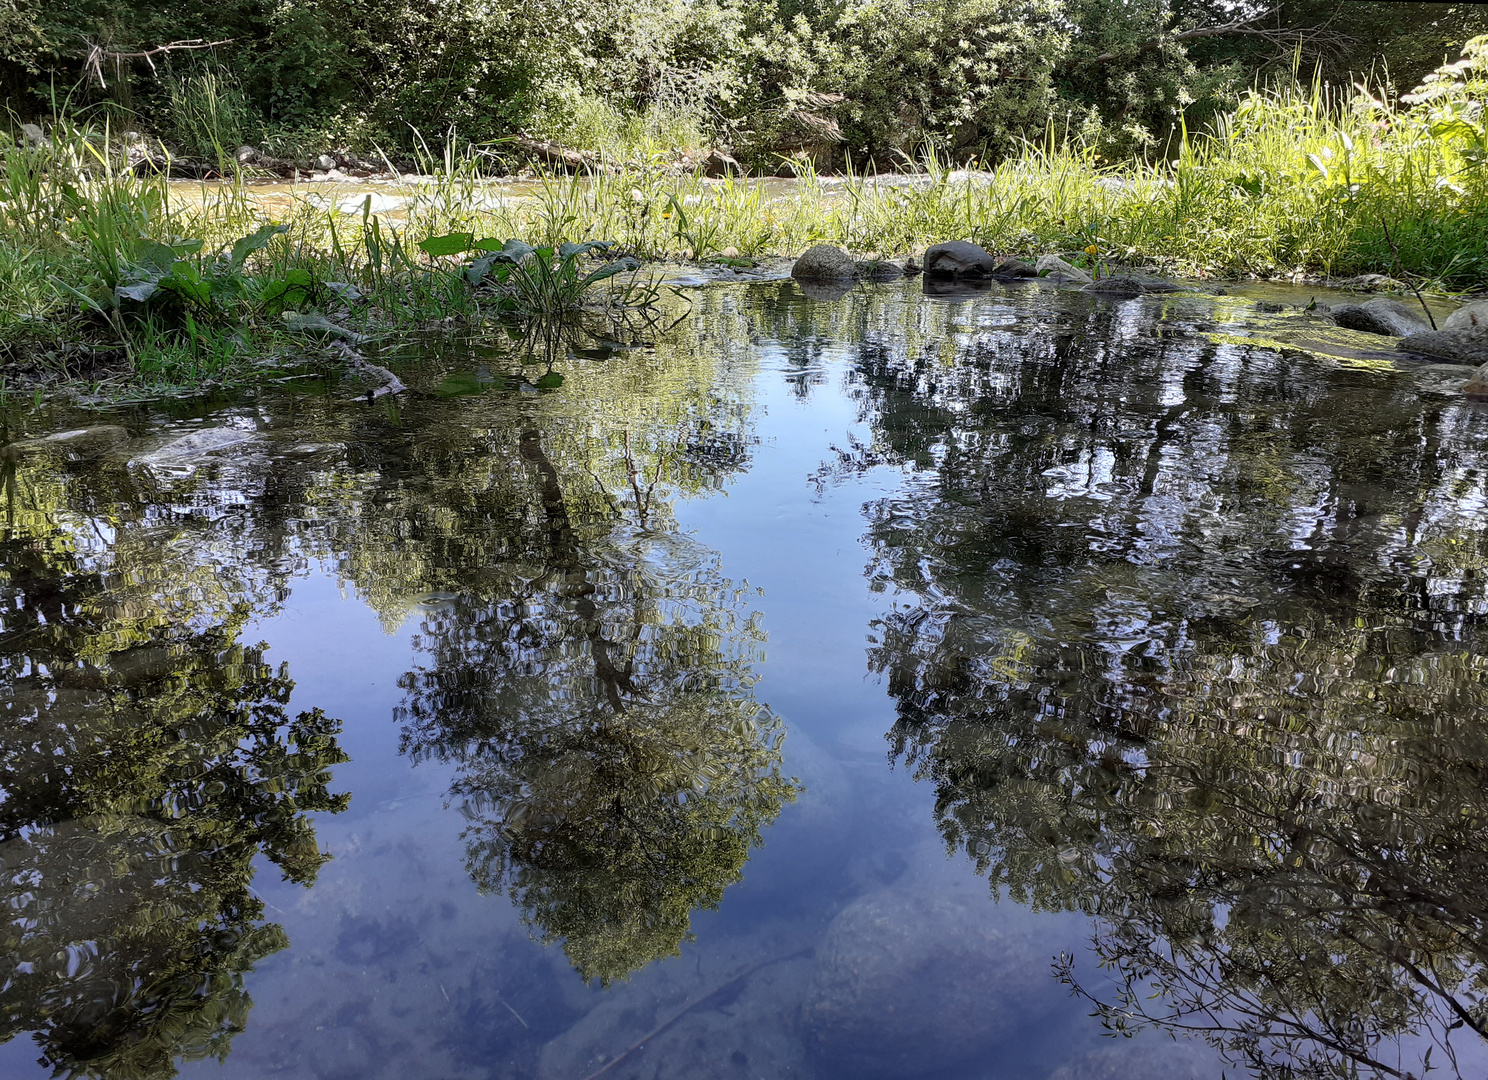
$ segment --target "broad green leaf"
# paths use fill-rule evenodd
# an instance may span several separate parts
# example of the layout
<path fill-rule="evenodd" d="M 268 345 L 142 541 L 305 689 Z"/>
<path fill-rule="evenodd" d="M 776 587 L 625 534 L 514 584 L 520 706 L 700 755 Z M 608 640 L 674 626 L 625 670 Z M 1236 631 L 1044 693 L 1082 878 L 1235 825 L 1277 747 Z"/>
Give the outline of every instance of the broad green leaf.
<path fill-rule="evenodd" d="M 237 240 L 233 245 L 229 260 L 229 269 L 235 271 L 241 268 L 248 256 L 264 248 L 277 236 L 289 232 L 290 226 L 286 224 L 268 224 Z"/>
<path fill-rule="evenodd" d="M 418 247 L 428 255 L 435 257 L 461 254 L 472 249 L 475 245 L 475 238 L 472 233 L 458 232 L 435 237 L 431 237 L 419 242 Z"/>
<path fill-rule="evenodd" d="M 142 303 L 148 301 L 159 290 L 155 281 L 142 281 L 129 285 L 122 285 L 115 287 L 114 296 L 119 299 L 126 299 Z"/>

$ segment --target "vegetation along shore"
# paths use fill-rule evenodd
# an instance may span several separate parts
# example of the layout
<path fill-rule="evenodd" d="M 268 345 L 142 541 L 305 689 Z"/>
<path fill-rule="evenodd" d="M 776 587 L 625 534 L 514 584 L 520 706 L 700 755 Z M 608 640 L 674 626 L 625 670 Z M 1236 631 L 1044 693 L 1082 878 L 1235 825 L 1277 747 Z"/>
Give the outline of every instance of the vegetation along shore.
<path fill-rule="evenodd" d="M 962 108 L 938 113 L 923 98 L 952 92 L 940 67 L 885 97 L 862 70 L 865 26 L 839 21 L 813 38 L 806 15 L 765 35 L 801 54 L 725 78 L 718 56 L 653 59 L 655 85 L 616 89 L 613 73 L 552 86 L 529 71 L 524 108 L 475 114 L 459 101 L 432 112 L 406 105 L 401 130 L 377 112 L 296 99 L 300 126 L 273 120 L 269 91 L 222 65 L 235 54 L 215 31 L 148 57 L 94 43 L 81 59 L 20 17 L 11 40 L 32 42 L 8 74 L 14 131 L 0 148 L 0 375 L 5 393 L 32 393 L 49 382 L 118 397 L 286 377 L 308 364 L 348 364 L 384 388 L 394 377 L 360 348 L 396 328 L 476 328 L 590 310 L 654 314 L 669 285 L 655 263 L 683 261 L 743 278 L 825 242 L 867 261 L 905 260 L 944 240 L 970 240 L 1000 258 L 1055 255 L 1096 278 L 1135 269 L 1193 278 L 1353 279 L 1402 293 L 1473 294 L 1488 281 L 1488 35 L 1449 48 L 1402 90 L 1383 66 L 1364 77 L 1340 68 L 1367 33 L 1291 31 L 1266 12 L 1206 25 L 1204 13 L 1153 15 L 1152 33 L 1100 24 L 1097 5 L 1073 9 L 1059 41 L 1032 33 L 1036 13 L 988 2 L 941 4 L 944 26 L 917 25 L 919 34 L 969 33 L 956 47 L 931 36 L 928 56 L 964 45 L 985 62 L 986 87 L 962 86 Z M 1441 34 L 1471 30 L 1478 15 L 1453 9 L 1395 42 L 1400 64 L 1420 68 Z M 694 5 L 647 19 L 731 19 L 737 48 L 764 49 L 743 30 L 764 25 L 756 8 Z M 1080 106 L 1070 65 L 1082 57 L 1105 73 Z M 1212 39 L 1253 48 L 1225 58 L 1190 53 Z M 83 81 L 61 95 L 54 75 L 80 63 Z M 1280 74 L 1263 60 L 1285 45 L 1293 63 Z M 1130 98 L 1123 107 L 1110 80 L 1123 69 Z M 856 18 L 889 19 L 891 6 L 875 5 Z M 871 68 L 889 78 L 907 59 Z M 35 78 L 53 74 L 44 100 Z"/>

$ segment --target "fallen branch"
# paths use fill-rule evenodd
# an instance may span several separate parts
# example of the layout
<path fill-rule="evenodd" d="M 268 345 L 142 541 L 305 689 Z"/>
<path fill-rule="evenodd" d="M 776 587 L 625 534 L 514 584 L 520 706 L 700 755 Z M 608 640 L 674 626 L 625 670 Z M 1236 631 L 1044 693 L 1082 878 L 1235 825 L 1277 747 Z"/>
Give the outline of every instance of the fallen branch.
<path fill-rule="evenodd" d="M 553 142 L 536 140 L 523 137 L 513 139 L 516 146 L 531 155 L 566 168 L 580 169 L 594 164 L 593 155 L 585 152 L 572 149 Z"/>
<path fill-rule="evenodd" d="M 109 50 L 88 41 L 90 50 L 83 64 L 85 76 L 91 72 L 98 82 L 101 89 L 107 89 L 102 69 L 104 60 L 110 61 L 117 72 L 125 60 L 145 59 L 153 72 L 158 71 L 153 60 L 154 56 L 176 51 L 208 49 L 232 43 L 235 39 L 224 39 L 213 41 L 201 39 L 188 39 L 168 43 L 146 50 L 129 52 Z"/>

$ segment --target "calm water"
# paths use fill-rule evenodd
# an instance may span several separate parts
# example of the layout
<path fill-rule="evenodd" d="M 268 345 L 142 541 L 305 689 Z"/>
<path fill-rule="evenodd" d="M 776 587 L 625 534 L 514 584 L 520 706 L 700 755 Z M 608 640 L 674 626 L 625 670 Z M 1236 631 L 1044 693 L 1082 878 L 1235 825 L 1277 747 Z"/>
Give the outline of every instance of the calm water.
<path fill-rule="evenodd" d="M 790 283 L 702 292 L 672 331 L 614 329 L 557 355 L 558 389 L 516 344 L 414 343 L 393 356 L 412 392 L 372 406 L 310 381 L 219 405 L 11 413 L 5 440 L 106 423 L 123 430 L 9 455 L 0 492 L 0 810 L 4 896 L 3 1077 L 603 1078 L 1088 1080 L 1414 1074 L 1486 1076 L 1488 574 L 1488 413 L 1454 395 L 1465 372 L 1397 363 L 1374 342 L 1230 297 L 1176 295 L 1116 303 L 1037 287 L 925 298 L 914 282 L 812 301 Z M 1133 1041 L 1103 1038 L 1107 1026 L 1145 1029 Z"/>

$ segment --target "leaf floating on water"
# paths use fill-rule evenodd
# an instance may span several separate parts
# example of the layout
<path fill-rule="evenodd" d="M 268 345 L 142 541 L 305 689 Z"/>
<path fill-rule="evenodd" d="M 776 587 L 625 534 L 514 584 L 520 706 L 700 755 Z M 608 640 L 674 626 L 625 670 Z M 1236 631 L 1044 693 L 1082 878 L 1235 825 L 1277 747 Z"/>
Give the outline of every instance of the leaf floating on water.
<path fill-rule="evenodd" d="M 564 384 L 564 376 L 556 372 L 548 372 L 536 380 L 535 384 L 539 389 L 548 390 L 559 388 Z"/>

